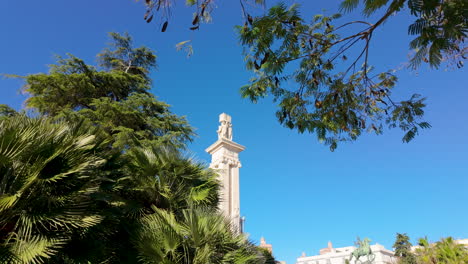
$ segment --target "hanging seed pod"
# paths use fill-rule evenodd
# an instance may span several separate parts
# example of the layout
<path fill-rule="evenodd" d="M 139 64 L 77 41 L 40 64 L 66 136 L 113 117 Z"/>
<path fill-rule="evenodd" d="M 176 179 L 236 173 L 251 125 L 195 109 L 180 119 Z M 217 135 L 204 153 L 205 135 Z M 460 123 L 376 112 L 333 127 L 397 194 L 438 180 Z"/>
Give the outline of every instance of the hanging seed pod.
<path fill-rule="evenodd" d="M 153 17 L 153 15 L 150 16 L 150 17 L 146 19 L 146 22 L 149 23 L 152 21 Z"/>
<path fill-rule="evenodd" d="M 254 65 L 256 70 L 259 70 L 260 68 L 260 66 L 256 63 L 258 62 L 254 61 Z"/>
<path fill-rule="evenodd" d="M 199 15 L 197 14 L 193 20 L 192 23 L 192 25 L 194 25 L 198 24 L 199 19 Z"/>
<path fill-rule="evenodd" d="M 319 109 L 322 107 L 322 101 L 316 100 L 315 103 L 315 107 Z"/>
<path fill-rule="evenodd" d="M 164 22 L 164 23 L 161 30 L 163 32 L 167 31 L 166 30 L 168 25 L 168 21 Z"/>
<path fill-rule="evenodd" d="M 250 25 L 254 24 L 253 23 L 253 19 L 250 14 L 249 16 L 248 14 L 247 18 Z"/>
<path fill-rule="evenodd" d="M 267 52 L 264 57 L 261 61 L 260 65 L 262 65 L 267 61 L 270 54 L 268 53 L 270 52 Z"/>

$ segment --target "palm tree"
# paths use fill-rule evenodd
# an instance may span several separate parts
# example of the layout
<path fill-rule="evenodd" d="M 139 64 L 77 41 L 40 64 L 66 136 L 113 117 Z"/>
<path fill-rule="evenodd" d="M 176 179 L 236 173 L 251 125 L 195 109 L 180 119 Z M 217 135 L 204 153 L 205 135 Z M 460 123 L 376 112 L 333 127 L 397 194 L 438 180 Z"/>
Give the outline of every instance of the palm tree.
<path fill-rule="evenodd" d="M 435 247 L 436 249 L 436 256 L 438 263 L 451 264 L 468 263 L 468 250 L 462 245 L 455 242 L 452 237 L 442 238 L 439 242 L 437 242 Z"/>
<path fill-rule="evenodd" d="M 416 250 L 417 259 L 418 263 L 423 264 L 453 264 L 468 263 L 468 249 L 463 246 L 464 245 L 459 244 L 450 237 L 442 239 L 434 244 L 430 244 L 426 238 L 420 239 L 419 244 L 420 247 Z"/>
<path fill-rule="evenodd" d="M 219 183 L 216 179 L 216 174 L 204 165 L 182 155 L 179 150 L 167 147 L 135 147 L 126 152 L 116 151 L 97 128 L 80 122 L 73 124 L 41 118 L 31 118 L 21 115 L 16 115 L 0 121 L 0 263 L 188 263 L 216 263 L 255 264 L 264 262 L 264 256 L 242 235 L 234 234 L 228 221 L 217 212 Z"/>
<path fill-rule="evenodd" d="M 140 232 L 146 223 L 144 219 L 154 214 L 156 210 L 164 210 L 178 219 L 183 219 L 185 210 L 192 208 L 205 210 L 207 214 L 216 214 L 217 206 L 217 192 L 219 185 L 216 179 L 216 174 L 204 165 L 185 157 L 176 149 L 168 147 L 135 147 L 119 157 L 121 167 L 112 171 L 121 173 L 121 176 L 114 176 L 108 206 L 101 208 L 106 217 L 99 225 L 95 226 L 93 232 L 88 232 L 86 236 L 77 237 L 66 246 L 66 255 L 52 259 L 62 263 L 66 257 L 67 263 L 82 263 L 88 261 L 92 263 L 136 263 L 143 260 L 140 256 L 140 247 L 154 247 L 154 241 L 145 239 L 136 240 L 135 236 Z"/>
<path fill-rule="evenodd" d="M 234 263 L 238 264 L 263 263 L 264 258 L 259 250 L 254 246 L 242 235 L 233 233 L 229 222 L 217 210 L 219 184 L 216 179 L 216 174 L 204 165 L 187 158 L 175 149 L 164 147 L 134 148 L 126 154 L 128 177 L 121 180 L 122 186 L 121 197 L 125 198 L 121 204 L 127 218 L 126 225 L 123 229 L 131 231 L 123 235 L 128 243 L 127 248 L 135 248 L 137 261 L 143 263 L 174 263 L 181 264 L 198 263 L 202 264 L 217 263 Z"/>
<path fill-rule="evenodd" d="M 127 160 L 126 165 L 128 176 L 120 181 L 122 188 L 122 197 L 126 198 L 129 212 L 138 215 L 143 215 L 147 213 L 152 213 L 152 206 L 169 210 L 177 215 L 180 215 L 181 210 L 194 206 L 215 209 L 218 202 L 218 194 L 219 184 L 213 171 L 206 168 L 206 166 L 182 155 L 179 150 L 169 147 L 153 147 L 135 148 L 129 151 L 126 156 Z"/>
<path fill-rule="evenodd" d="M 417 260 L 418 263 L 423 264 L 431 264 L 435 263 L 435 252 L 432 245 L 428 242 L 427 238 L 421 238 L 417 241 L 419 246 L 416 250 Z"/>
<path fill-rule="evenodd" d="M 104 218 L 93 207 L 93 195 L 98 192 L 100 181 L 98 170 L 103 167 L 107 161 L 95 154 L 103 152 L 105 142 L 94 135 L 83 131 L 90 130 L 81 124 L 71 125 L 59 122 L 53 123 L 44 118 L 29 118 L 20 114 L 6 119 L 0 122 L 0 262 L 21 263 L 40 263 L 57 253 L 63 246 L 69 242 L 74 232 L 84 233 L 89 229 L 98 224 Z"/>
<path fill-rule="evenodd" d="M 179 117 L 169 111 L 168 105 L 159 101 L 149 92 L 151 81 L 148 77 L 149 71 L 155 64 L 155 55 L 147 48 L 132 48 L 130 36 L 111 35 L 115 45 L 99 54 L 101 68 L 88 65 L 78 58 L 59 59 L 48 74 L 33 74 L 25 77 L 27 90 L 31 96 L 26 102 L 27 106 L 48 117 L 28 118 L 0 104 L 0 263 L 135 263 L 146 260 L 143 248 L 160 246 L 154 238 L 144 245 L 135 238 L 156 213 L 171 215 L 182 228 L 176 237 L 183 247 L 164 255 L 164 261 L 177 261 L 180 256 L 189 263 L 218 263 L 222 258 L 225 263 L 249 263 L 252 247 L 243 237 L 231 234 L 229 227 L 217 213 L 219 183 L 216 179 L 216 174 L 204 165 L 184 156 L 180 153 L 192 139 L 193 131 L 184 118 Z M 202 235 L 212 239 L 199 244 Z M 203 227 L 198 235 L 196 226 Z M 155 227 L 152 231 L 165 233 Z M 172 247 L 164 247 L 165 252 Z"/>
<path fill-rule="evenodd" d="M 174 214 L 169 211 L 153 207 L 154 212 L 146 216 L 141 219 L 141 227 L 134 239 L 139 255 L 139 260 L 143 263 L 182 264 L 212 264 L 223 263 L 230 264 L 254 264 L 265 263 L 265 259 L 261 251 L 249 242 L 243 234 L 234 234 L 229 223 L 224 217 L 219 214 L 215 214 L 211 211 L 191 208 L 183 210 L 180 220 Z"/>

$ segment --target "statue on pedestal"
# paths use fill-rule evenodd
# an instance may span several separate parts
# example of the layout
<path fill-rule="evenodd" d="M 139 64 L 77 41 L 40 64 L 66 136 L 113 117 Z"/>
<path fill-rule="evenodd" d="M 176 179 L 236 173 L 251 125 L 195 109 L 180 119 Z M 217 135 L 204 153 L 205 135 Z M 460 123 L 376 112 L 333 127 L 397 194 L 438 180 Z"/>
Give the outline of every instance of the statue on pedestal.
<path fill-rule="evenodd" d="M 232 132 L 231 117 L 225 113 L 221 113 L 219 117 L 220 124 L 217 131 L 218 136 L 218 140 L 205 150 L 212 156 L 210 167 L 218 172 L 218 179 L 221 184 L 220 189 L 218 193 L 219 197 L 219 202 L 218 207 L 222 213 L 230 222 L 232 226 L 232 231 L 237 234 L 242 233 L 243 219 L 240 215 L 240 192 L 239 169 L 242 167 L 239 159 L 239 153 L 243 151 L 245 147 L 237 143 L 232 141 Z"/>
<path fill-rule="evenodd" d="M 357 240 L 356 245 L 359 247 L 353 251 L 350 256 L 349 262 L 350 264 L 353 257 L 355 258 L 355 263 L 368 264 L 372 263 L 375 258 L 375 256 L 372 252 L 370 245 L 370 241 L 372 241 L 368 238 L 365 238 L 361 241 L 358 237 L 358 242 Z M 360 257 L 367 257 L 367 261 L 362 261 L 361 262 Z"/>
<path fill-rule="evenodd" d="M 223 114 L 220 115 L 220 123 L 221 123 L 217 131 L 218 135 L 218 139 L 225 139 L 232 140 L 232 130 L 231 117 L 228 115 L 223 113 Z"/>

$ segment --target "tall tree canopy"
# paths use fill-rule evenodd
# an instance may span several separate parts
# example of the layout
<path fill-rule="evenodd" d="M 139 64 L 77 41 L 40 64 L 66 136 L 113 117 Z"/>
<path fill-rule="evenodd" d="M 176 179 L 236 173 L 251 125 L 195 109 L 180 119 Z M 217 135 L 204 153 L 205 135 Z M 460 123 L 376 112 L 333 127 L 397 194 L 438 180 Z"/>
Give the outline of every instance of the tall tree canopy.
<path fill-rule="evenodd" d="M 433 68 L 438 68 L 444 61 L 462 67 L 468 51 L 465 41 L 468 33 L 468 2 L 463 0 L 383 0 L 344 0 L 339 7 L 343 14 L 362 7 L 363 19 L 356 21 L 345 21 L 346 17 L 341 14 L 326 16 L 319 14 L 312 14 L 298 5 L 287 6 L 273 1 L 257 0 L 253 1 L 241 0 L 240 5 L 245 23 L 237 28 L 241 43 L 245 47 L 246 67 L 255 74 L 241 90 L 241 95 L 254 102 L 271 94 L 279 108 L 276 114 L 280 123 L 301 133 L 306 132 L 315 133 L 319 140 L 330 146 L 331 151 L 335 149 L 340 141 L 354 141 L 365 131 L 381 134 L 385 128 L 399 128 L 404 131 L 403 142 L 410 142 L 423 129 L 430 128 L 430 124 L 422 120 L 425 106 L 424 99 L 418 93 L 405 100 L 395 100 L 391 95 L 397 81 L 397 77 L 390 68 L 378 73 L 371 65 L 373 54 L 369 53 L 372 41 L 376 36 L 375 30 L 383 26 L 393 15 L 407 9 L 416 20 L 408 26 L 408 34 L 415 37 L 409 44 L 411 55 L 409 66 L 414 69 L 418 68 L 422 62 L 427 62 Z M 178 1 L 156 0 L 145 0 L 147 11 L 144 17 L 147 22 L 153 21 L 154 16 L 160 16 L 164 22 L 161 30 L 164 32 L 168 26 L 172 4 Z M 186 1 L 187 6 L 195 7 L 194 16 L 190 30 L 198 30 L 203 23 L 211 21 L 210 14 L 214 9 L 215 0 L 204 0 L 200 1 Z M 277 3 L 264 13 L 257 15 L 250 7 L 252 3 L 265 6 L 273 2 Z M 378 10 L 383 14 L 375 19 Z"/>
<path fill-rule="evenodd" d="M 105 49 L 98 56 L 99 66 L 92 66 L 87 64 L 82 60 L 70 54 L 65 58 L 59 57 L 57 64 L 51 66 L 48 74 L 33 74 L 24 77 L 26 82 L 24 90 L 30 95 L 26 102 L 26 106 L 35 110 L 43 115 L 70 120 L 84 119 L 103 128 L 105 132 L 114 138 L 113 146 L 124 149 L 138 145 L 169 144 L 178 147 L 185 146 L 186 142 L 191 140 L 193 131 L 184 118 L 176 116 L 169 111 L 169 105 L 156 99 L 149 91 L 151 87 L 151 81 L 148 76 L 149 71 L 156 66 L 156 57 L 152 51 L 145 47 L 134 48 L 130 36 L 111 33 L 112 42 L 110 47 Z"/>
<path fill-rule="evenodd" d="M 92 66 L 71 55 L 67 59 L 60 58 L 47 74 L 34 74 L 23 77 L 26 83 L 25 90 L 30 95 L 25 105 L 41 116 L 34 118 L 19 114 L 7 106 L 0 104 L 0 263 L 186 263 L 222 263 L 257 264 L 265 261 L 261 252 L 241 234 L 233 234 L 230 222 L 217 211 L 219 182 L 214 171 L 182 154 L 187 141 L 191 140 L 193 131 L 184 118 L 171 113 L 167 104 L 159 101 L 149 92 L 151 81 L 148 74 L 157 62 L 153 52 L 145 47 L 133 48 L 130 36 L 111 33 L 113 44 L 98 55 L 99 66 Z"/>
<path fill-rule="evenodd" d="M 393 246 L 395 254 L 395 256 L 399 257 L 399 263 L 402 264 L 417 264 L 416 259 L 414 254 L 411 249 L 412 245 L 410 241 L 408 240 L 410 239 L 405 233 L 403 234 L 397 233 L 395 242 L 394 242 Z"/>

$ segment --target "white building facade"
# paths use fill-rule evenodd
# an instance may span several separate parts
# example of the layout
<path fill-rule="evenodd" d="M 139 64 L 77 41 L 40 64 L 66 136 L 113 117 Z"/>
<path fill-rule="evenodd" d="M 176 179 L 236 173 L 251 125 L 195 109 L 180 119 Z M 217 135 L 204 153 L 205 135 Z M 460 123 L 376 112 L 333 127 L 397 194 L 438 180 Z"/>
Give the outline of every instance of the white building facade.
<path fill-rule="evenodd" d="M 301 257 L 297 258 L 296 264 L 345 264 L 347 259 L 348 261 L 351 257 L 351 253 L 357 248 L 353 246 L 337 248 L 333 248 L 331 242 L 329 242 L 328 247 L 320 250 L 320 255 L 306 256 L 304 252 Z M 393 251 L 386 249 L 381 244 L 374 244 L 376 245 L 371 245 L 371 249 L 374 256 L 373 259 L 372 264 L 397 264 L 397 259 L 394 255 Z M 361 257 L 357 263 L 354 258 L 350 262 L 351 264 L 358 263 L 364 263 L 367 261 L 367 257 Z"/>

